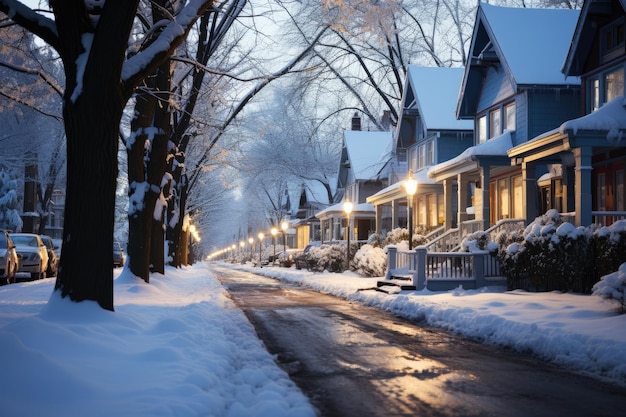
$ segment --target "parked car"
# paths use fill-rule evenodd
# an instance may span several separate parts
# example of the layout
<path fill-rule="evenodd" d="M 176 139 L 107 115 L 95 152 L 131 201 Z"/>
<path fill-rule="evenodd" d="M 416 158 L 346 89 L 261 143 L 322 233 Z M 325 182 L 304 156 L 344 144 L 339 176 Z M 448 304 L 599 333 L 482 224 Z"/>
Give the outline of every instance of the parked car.
<path fill-rule="evenodd" d="M 114 242 L 113 245 L 113 267 L 123 267 L 125 262 L 125 254 L 120 243 L 118 242 Z"/>
<path fill-rule="evenodd" d="M 307 256 L 311 248 L 321 246 L 318 244 L 308 244 L 304 249 L 299 255 L 295 257 L 294 262 L 297 270 L 298 269 L 310 269 L 310 267 L 308 263 L 308 258 Z"/>
<path fill-rule="evenodd" d="M 48 263 L 48 252 L 46 247 L 39 235 L 30 233 L 11 233 L 10 236 L 16 246 L 16 250 L 20 258 L 19 263 L 18 273 L 31 273 L 31 279 L 44 279 Z"/>
<path fill-rule="evenodd" d="M 302 253 L 302 249 L 288 249 L 281 252 L 277 255 L 277 259 L 279 263 L 279 266 L 288 268 L 292 266 L 297 256 Z"/>
<path fill-rule="evenodd" d="M 48 261 L 46 271 L 46 277 L 56 277 L 58 269 L 59 261 L 56 251 L 59 248 L 54 243 L 51 237 L 46 235 L 40 235 L 41 238 L 47 249 L 48 257 Z"/>
<path fill-rule="evenodd" d="M 19 266 L 19 258 L 13 242 L 8 232 L 2 230 L 0 233 L 0 285 L 9 284 L 16 281 L 15 277 Z"/>

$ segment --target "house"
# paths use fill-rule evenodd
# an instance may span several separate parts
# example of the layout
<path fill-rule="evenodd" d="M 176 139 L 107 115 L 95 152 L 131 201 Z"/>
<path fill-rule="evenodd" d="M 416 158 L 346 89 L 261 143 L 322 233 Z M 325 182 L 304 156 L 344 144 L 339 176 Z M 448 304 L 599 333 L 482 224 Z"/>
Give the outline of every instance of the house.
<path fill-rule="evenodd" d="M 328 207 L 332 201 L 333 193 L 330 187 L 327 188 L 322 182 L 316 180 L 312 180 L 301 184 L 299 198 L 299 202 L 296 211 L 291 220 L 291 225 L 295 230 L 297 248 L 304 248 L 312 241 L 321 242 L 321 227 L 320 220 L 314 215 L 318 212 Z"/>
<path fill-rule="evenodd" d="M 582 77 L 582 100 L 580 108 L 580 117 L 567 120 L 554 129 L 536 136 L 529 143 L 521 144 L 508 151 L 508 155 L 515 164 L 527 170 L 538 164 L 547 164 L 552 168 L 538 183 L 529 183 L 529 189 L 538 188 L 541 196 L 541 210 L 554 208 L 561 212 L 570 212 L 575 225 L 584 226 L 594 223 L 607 225 L 618 219 L 626 218 L 626 196 L 624 190 L 624 174 L 626 167 L 626 109 L 624 80 L 626 71 L 626 48 L 625 40 L 626 0 L 587 0 L 583 5 L 562 70 L 564 75 L 570 77 Z"/>
<path fill-rule="evenodd" d="M 402 185 L 409 170 L 413 172 L 418 183 L 417 191 L 410 206 L 415 224 L 430 228 L 435 228 L 445 223 L 449 227 L 457 222 L 451 212 L 458 206 L 456 193 L 448 193 L 450 211 L 446 217 L 444 209 L 445 198 L 442 185 L 427 177 L 427 169 L 437 163 L 450 159 L 473 144 L 473 125 L 471 121 L 457 119 L 455 114 L 456 104 L 463 74 L 463 68 L 429 67 L 410 65 L 407 69 L 407 74 L 401 104 L 401 117 L 396 130 L 394 140 L 395 159 L 386 165 L 381 173 L 391 185 L 366 199 L 376 207 L 376 233 L 385 234 L 396 227 L 405 227 L 407 223 L 407 195 Z"/>
<path fill-rule="evenodd" d="M 379 177 L 380 171 L 387 163 L 391 157 L 392 135 L 390 131 L 372 131 L 350 130 L 344 132 L 342 150 L 339 165 L 337 184 L 337 189 L 334 200 L 334 204 L 315 214 L 321 224 L 321 241 L 326 242 L 345 239 L 345 221 L 348 216 L 344 213 L 342 203 L 347 200 L 353 203 L 353 210 L 350 216 L 351 221 L 350 234 L 350 240 L 367 240 L 369 236 L 375 229 L 375 214 L 374 207 L 365 201 L 367 197 L 377 192 L 388 185 L 386 180 Z M 358 128 L 360 124 L 356 115 L 353 119 L 353 126 Z"/>
<path fill-rule="evenodd" d="M 523 144 L 545 131 L 557 127 L 564 121 L 579 114 L 580 92 L 580 78 L 576 76 L 564 76 L 561 70 L 579 15 L 578 11 L 567 9 L 539 9 L 499 7 L 480 2 L 477 10 L 476 19 L 469 50 L 469 59 L 464 72 L 456 109 L 458 119 L 474 121 L 474 145 L 454 158 L 429 168 L 428 177 L 444 184 L 444 195 L 452 194 L 456 183 L 459 204 L 457 218 L 459 224 L 471 222 L 478 229 L 485 230 L 499 220 L 513 218 L 532 221 L 539 212 L 539 196 L 532 185 L 549 170 L 547 164 L 512 164 L 507 151 L 513 147 Z M 446 203 L 445 218 L 452 216 L 452 209 Z"/>

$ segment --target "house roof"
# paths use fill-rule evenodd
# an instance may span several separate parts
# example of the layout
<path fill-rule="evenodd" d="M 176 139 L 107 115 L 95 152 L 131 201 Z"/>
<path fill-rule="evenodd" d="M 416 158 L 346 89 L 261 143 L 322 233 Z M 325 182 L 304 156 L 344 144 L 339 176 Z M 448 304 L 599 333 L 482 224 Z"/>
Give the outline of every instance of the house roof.
<path fill-rule="evenodd" d="M 345 149 L 354 180 L 368 180 L 375 179 L 380 170 L 391 157 L 392 143 L 392 136 L 391 132 L 351 131 L 344 131 L 344 138 Z"/>
<path fill-rule="evenodd" d="M 475 25 L 469 51 L 469 62 L 465 70 L 457 107 L 457 117 L 473 118 L 477 102 L 482 90 L 484 79 L 484 67 L 499 62 L 509 83 L 513 86 L 514 91 L 527 87 L 580 85 L 580 77 L 567 77 L 561 72 L 580 11 L 567 9 L 545 9 L 500 7 L 481 2 L 477 10 Z"/>
<path fill-rule="evenodd" d="M 434 178 L 438 175 L 442 174 L 447 171 L 451 171 L 460 168 L 460 171 L 465 172 L 464 168 L 476 166 L 476 162 L 482 157 L 507 157 L 507 151 L 512 148 L 512 140 L 510 131 L 506 131 L 501 135 L 491 139 L 483 143 L 468 148 L 463 152 L 454 158 L 436 165 L 428 169 L 428 176 Z"/>
<path fill-rule="evenodd" d="M 315 214 L 315 218 L 316 217 L 322 220 L 331 217 L 341 217 L 345 216 L 343 209 L 343 202 L 331 206 Z M 362 216 L 371 217 L 375 212 L 375 208 L 372 204 L 366 203 L 354 204 L 352 211 L 351 216 L 356 217 L 364 217 Z"/>
<path fill-rule="evenodd" d="M 611 5 L 612 0 L 586 0 L 583 4 L 566 59 L 563 65 L 562 72 L 567 75 L 571 75 L 580 76 L 584 71 L 584 66 L 587 60 L 587 57 L 595 41 L 595 33 L 598 27 L 596 23 L 598 19 L 603 19 L 614 14 Z M 621 7 L 626 11 L 626 0 L 620 0 L 616 3 L 621 3 Z"/>
<path fill-rule="evenodd" d="M 473 130 L 473 122 L 456 118 L 455 108 L 463 76 L 464 68 L 428 67 L 409 64 L 406 84 L 403 98 L 411 103 L 403 102 L 403 108 L 417 108 L 426 128 L 432 130 Z"/>
<path fill-rule="evenodd" d="M 578 19 L 580 11 L 568 9 L 524 8 L 499 7 L 485 3 L 480 3 L 479 11 L 485 18 L 480 20 L 490 35 L 490 40 L 494 45 L 502 63 L 507 66 L 512 74 L 517 85 L 524 85 L 545 84 L 549 85 L 572 84 L 580 84 L 578 77 L 567 77 L 560 71 L 567 54 Z M 471 56 L 478 56 L 475 50 Z"/>

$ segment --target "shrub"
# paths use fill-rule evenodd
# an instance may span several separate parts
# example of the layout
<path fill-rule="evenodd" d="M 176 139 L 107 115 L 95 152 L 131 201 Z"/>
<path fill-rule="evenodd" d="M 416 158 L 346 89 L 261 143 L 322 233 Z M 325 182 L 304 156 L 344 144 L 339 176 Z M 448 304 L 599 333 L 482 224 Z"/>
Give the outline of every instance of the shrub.
<path fill-rule="evenodd" d="M 616 303 L 618 306 L 618 311 L 622 314 L 626 313 L 626 298 L 625 294 L 626 290 L 626 263 L 622 263 L 619 267 L 617 271 L 602 277 L 592 288 L 592 294 L 599 296 L 606 300 Z"/>
<path fill-rule="evenodd" d="M 311 247 L 307 255 L 307 263 L 312 271 L 321 272 L 326 270 L 330 272 L 343 272 L 346 268 L 346 248 L 345 244 L 334 244 L 330 245 L 322 245 L 319 247 Z"/>
<path fill-rule="evenodd" d="M 352 266 L 356 272 L 362 275 L 370 277 L 380 277 L 385 275 L 387 264 L 387 260 L 386 251 L 379 247 L 367 244 L 361 247 L 356 253 L 354 257 Z"/>

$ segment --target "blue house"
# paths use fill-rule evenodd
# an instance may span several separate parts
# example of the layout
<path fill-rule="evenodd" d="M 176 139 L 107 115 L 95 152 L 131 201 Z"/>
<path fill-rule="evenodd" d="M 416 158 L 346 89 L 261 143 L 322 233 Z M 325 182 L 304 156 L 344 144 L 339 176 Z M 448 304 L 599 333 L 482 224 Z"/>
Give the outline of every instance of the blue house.
<path fill-rule="evenodd" d="M 477 9 L 476 19 L 469 51 L 469 60 L 464 73 L 455 115 L 460 119 L 472 121 L 475 133 L 473 145 L 458 156 L 429 168 L 428 177 L 443 183 L 446 195 L 454 193 L 455 184 L 459 203 L 457 223 L 472 223 L 474 228 L 484 230 L 502 219 L 520 219 L 533 220 L 540 211 L 540 196 L 535 185 L 540 177 L 548 171 L 548 161 L 533 163 L 510 159 L 507 150 L 525 143 L 547 130 L 557 127 L 564 121 L 579 114 L 581 94 L 579 76 L 566 76 L 561 72 L 578 18 L 579 11 L 564 9 L 540 9 L 499 7 L 481 3 Z M 446 206 L 446 218 L 450 218 L 452 209 Z"/>
<path fill-rule="evenodd" d="M 573 224 L 586 226 L 592 223 L 608 225 L 617 219 L 626 218 L 626 196 L 624 188 L 624 178 L 626 167 L 626 110 L 624 78 L 626 71 L 626 45 L 625 40 L 626 0 L 586 0 L 581 11 L 562 70 L 566 77 L 582 77 L 582 101 L 577 118 L 566 119 L 554 129 L 538 135 L 527 143 L 518 145 L 508 152 L 509 157 L 526 172 L 538 164 L 550 164 L 550 173 L 539 180 L 538 184 L 528 183 L 528 193 L 535 187 L 539 187 L 542 211 L 552 208 L 568 213 Z"/>
<path fill-rule="evenodd" d="M 428 229 L 436 228 L 444 224 L 454 224 L 457 220 L 451 215 L 458 205 L 456 193 L 445 194 L 442 185 L 427 177 L 427 169 L 440 162 L 452 158 L 473 144 L 473 122 L 457 119 L 455 113 L 456 104 L 463 75 L 463 68 L 429 67 L 410 65 L 407 70 L 407 75 L 401 103 L 401 117 L 395 132 L 394 141 L 394 157 L 380 170 L 379 177 L 384 178 L 390 186 L 367 198 L 367 202 L 373 204 L 376 209 L 376 233 L 383 234 L 397 227 L 407 227 L 407 195 L 402 185 L 410 170 L 418 181 L 418 187 L 410 206 L 415 224 Z M 450 213 L 445 212 L 446 200 L 448 200 Z"/>

